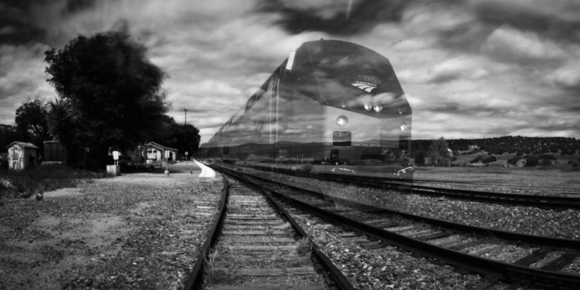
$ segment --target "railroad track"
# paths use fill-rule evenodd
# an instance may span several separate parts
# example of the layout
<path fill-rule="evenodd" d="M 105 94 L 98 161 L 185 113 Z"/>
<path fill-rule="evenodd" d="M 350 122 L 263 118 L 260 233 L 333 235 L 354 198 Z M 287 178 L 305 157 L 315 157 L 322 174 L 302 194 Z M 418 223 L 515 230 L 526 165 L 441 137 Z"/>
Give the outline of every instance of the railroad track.
<path fill-rule="evenodd" d="M 416 185 L 400 181 L 394 181 L 389 179 L 378 177 L 360 176 L 328 173 L 308 174 L 285 169 L 274 169 L 267 167 L 263 167 L 252 166 L 251 168 L 259 170 L 272 171 L 282 174 L 286 174 L 300 177 L 321 179 L 327 181 L 339 182 L 362 186 L 385 189 L 397 189 L 404 193 L 409 193 L 430 196 L 490 203 L 520 206 L 524 206 L 554 209 L 580 209 L 580 198 L 568 197 L 514 194 L 469 190 L 445 188 Z"/>
<path fill-rule="evenodd" d="M 368 250 L 376 250 L 393 245 L 423 257 L 433 258 L 443 263 L 453 265 L 459 272 L 468 271 L 479 273 L 484 277 L 473 289 L 489 289 L 503 283 L 510 283 L 514 287 L 522 285 L 539 289 L 580 289 L 580 240 L 574 240 L 525 235 L 509 232 L 474 227 L 426 218 L 356 203 L 309 191 L 307 197 L 304 190 L 272 182 L 252 175 L 255 184 L 266 187 L 287 204 L 300 209 L 314 217 L 306 217 L 310 224 L 317 223 L 329 223 L 333 225 L 324 227 L 343 239 L 350 239 L 355 243 Z"/>
<path fill-rule="evenodd" d="M 258 190 L 231 178 L 225 178 L 226 185 L 224 202 L 221 206 L 216 221 L 187 282 L 185 289 L 231 290 L 236 289 L 300 289 L 304 290 L 341 289 L 354 289 L 348 281 L 323 253 L 319 251 L 306 234 L 279 204 Z"/>

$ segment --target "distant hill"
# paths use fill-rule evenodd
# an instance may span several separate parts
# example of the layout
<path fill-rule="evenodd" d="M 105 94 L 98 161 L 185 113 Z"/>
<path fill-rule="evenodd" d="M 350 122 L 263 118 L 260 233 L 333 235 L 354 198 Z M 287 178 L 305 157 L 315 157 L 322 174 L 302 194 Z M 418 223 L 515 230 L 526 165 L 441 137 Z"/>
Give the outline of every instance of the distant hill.
<path fill-rule="evenodd" d="M 477 139 L 446 139 L 450 149 L 454 151 L 463 151 L 470 150 L 469 145 L 476 145 L 480 149 L 494 154 L 513 153 L 520 151 L 525 154 L 540 153 L 559 153 L 572 155 L 580 150 L 580 141 L 574 138 L 558 137 L 533 137 L 511 136 L 506 136 L 502 137 Z M 433 140 L 412 140 L 411 148 L 413 152 L 426 151 Z"/>

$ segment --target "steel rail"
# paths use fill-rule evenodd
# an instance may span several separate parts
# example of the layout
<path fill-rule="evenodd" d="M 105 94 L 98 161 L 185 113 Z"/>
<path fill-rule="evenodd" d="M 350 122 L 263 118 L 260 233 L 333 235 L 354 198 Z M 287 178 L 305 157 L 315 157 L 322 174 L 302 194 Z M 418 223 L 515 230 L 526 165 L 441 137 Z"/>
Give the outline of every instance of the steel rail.
<path fill-rule="evenodd" d="M 492 229 L 456 223 L 448 221 L 420 216 L 394 210 L 369 205 L 338 197 L 331 196 L 318 192 L 274 181 L 261 177 L 245 173 L 237 173 L 246 175 L 261 181 L 275 184 L 281 186 L 313 195 L 326 200 L 331 200 L 346 205 L 351 205 L 370 213 L 381 214 L 392 214 L 416 221 L 453 230 L 487 236 L 494 236 L 501 239 L 518 243 L 550 247 L 560 247 L 580 250 L 580 240 L 570 239 L 556 238 L 523 234 L 512 232 Z"/>
<path fill-rule="evenodd" d="M 210 250 L 214 245 L 217 240 L 218 230 L 222 225 L 224 221 L 229 193 L 229 185 L 226 178 L 223 176 L 224 184 L 222 199 L 222 203 L 217 217 L 210 231 L 210 233 L 204 244 L 201 248 L 196 262 L 194 265 L 185 285 L 184 290 L 202 290 L 203 286 L 205 270 Z"/>
<path fill-rule="evenodd" d="M 564 204 L 573 203 L 567 207 L 571 206 L 574 208 L 580 208 L 580 198 L 569 197 L 551 196 L 529 195 L 516 194 L 492 192 L 480 191 L 464 189 L 440 188 L 436 187 L 416 185 L 412 185 L 409 189 L 414 193 L 429 194 L 435 194 L 439 195 L 444 194 L 453 197 L 462 196 L 487 198 L 510 201 L 509 200 L 536 202 L 542 204 L 554 203 L 554 205 L 550 204 L 549 206 L 554 206 L 558 204 Z M 358 177 L 344 176 L 333 176 L 330 174 L 323 173 L 317 175 L 339 180 L 354 180 L 361 183 L 380 186 L 383 184 L 392 185 L 389 181 L 378 179 L 368 179 L 373 182 L 364 181 L 369 178 L 366 177 L 362 178 Z"/>
<path fill-rule="evenodd" d="M 440 197 L 490 203 L 497 203 L 515 206 L 524 206 L 557 209 L 580 209 L 580 198 L 570 197 L 551 196 L 527 195 L 479 191 L 459 189 L 454 189 L 414 185 L 410 181 L 390 179 L 381 177 L 365 176 L 363 177 L 329 173 L 306 174 L 299 172 L 295 172 L 287 169 L 258 166 L 249 166 L 258 170 L 269 171 L 301 177 L 323 179 L 329 181 L 350 183 L 357 185 L 368 186 L 381 189 L 390 188 L 396 189 L 409 194 L 417 194 Z"/>
<path fill-rule="evenodd" d="M 338 224 L 342 227 L 374 239 L 380 240 L 384 245 L 392 245 L 403 248 L 426 257 L 437 259 L 460 268 L 482 274 L 513 283 L 522 283 L 535 287 L 571 290 L 576 289 L 580 289 L 580 276 L 536 269 L 486 259 L 454 251 L 391 232 L 326 211 L 304 202 L 292 198 L 274 191 L 266 189 L 292 205 L 328 221 Z"/>
<path fill-rule="evenodd" d="M 334 281 L 328 286 L 337 288 L 341 290 L 354 290 L 354 287 L 342 273 L 332 262 L 319 248 L 312 240 L 311 238 L 294 219 L 279 202 L 274 199 L 270 193 L 270 191 L 268 191 L 249 180 L 242 174 L 234 172 L 225 169 L 222 173 L 223 173 L 243 181 L 245 183 L 261 191 L 269 202 L 277 211 L 281 215 L 287 220 L 300 238 L 308 238 L 310 242 L 312 251 L 312 255 L 315 259 L 324 269 L 329 274 L 325 276 L 326 280 Z"/>
<path fill-rule="evenodd" d="M 348 229 L 381 241 L 381 243 L 392 245 L 409 250 L 420 255 L 436 259 L 460 268 L 495 277 L 500 277 L 500 279 L 514 283 L 523 283 L 528 284 L 534 287 L 540 286 L 540 287 L 564 289 L 580 289 L 580 275 L 566 274 L 524 267 L 486 259 L 458 252 L 424 242 L 420 241 L 360 222 L 323 210 L 311 205 L 278 193 L 272 192 L 294 206 L 306 211 L 319 217 L 340 225 L 344 228 Z"/>

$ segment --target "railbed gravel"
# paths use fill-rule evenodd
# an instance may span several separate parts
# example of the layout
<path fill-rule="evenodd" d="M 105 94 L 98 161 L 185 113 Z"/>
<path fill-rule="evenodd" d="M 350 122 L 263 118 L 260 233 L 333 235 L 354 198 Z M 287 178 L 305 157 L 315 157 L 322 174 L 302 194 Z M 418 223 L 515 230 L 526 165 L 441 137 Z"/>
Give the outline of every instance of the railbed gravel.
<path fill-rule="evenodd" d="M 326 231 L 330 226 L 315 218 L 306 218 L 302 217 L 295 220 L 306 230 L 320 248 L 357 289 L 437 289 L 441 290 L 462 289 L 469 289 L 477 284 L 480 280 L 480 276 L 475 274 L 460 274 L 453 271 L 453 267 L 446 265 L 437 265 L 424 258 L 413 258 L 410 253 L 404 253 L 392 246 L 374 250 L 367 250 L 346 239 L 337 236 Z"/>
<path fill-rule="evenodd" d="M 572 239 L 580 239 L 580 210 L 555 210 L 518 206 L 510 206 L 424 196 L 413 194 L 400 193 L 394 190 L 384 190 L 347 185 L 338 183 L 265 172 L 251 169 L 244 169 L 244 171 L 291 185 L 305 188 L 332 196 L 358 201 L 362 203 L 427 217 L 445 220 L 468 225 L 533 235 Z"/>
<path fill-rule="evenodd" d="M 204 242 L 213 217 L 211 212 L 199 215 L 195 205 L 219 202 L 223 185 L 220 177 L 209 181 L 199 181 L 188 169 L 186 173 L 173 172 L 169 175 L 146 173 L 129 174 L 95 181 L 77 188 L 45 193 L 45 198 L 40 202 L 30 199 L 7 200 L 0 213 L 0 289 L 181 289 L 197 257 L 198 249 Z"/>

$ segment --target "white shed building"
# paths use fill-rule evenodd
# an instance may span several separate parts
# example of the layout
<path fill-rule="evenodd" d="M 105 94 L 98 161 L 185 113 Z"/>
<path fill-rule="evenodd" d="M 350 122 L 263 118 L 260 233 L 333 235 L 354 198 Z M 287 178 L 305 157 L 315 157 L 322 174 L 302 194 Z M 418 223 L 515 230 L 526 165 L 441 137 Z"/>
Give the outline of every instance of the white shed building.
<path fill-rule="evenodd" d="M 35 166 L 37 157 L 37 151 L 39 148 L 33 144 L 25 142 L 15 141 L 7 145 L 8 151 L 8 155 L 9 169 L 17 170 L 21 170 L 31 168 Z"/>

